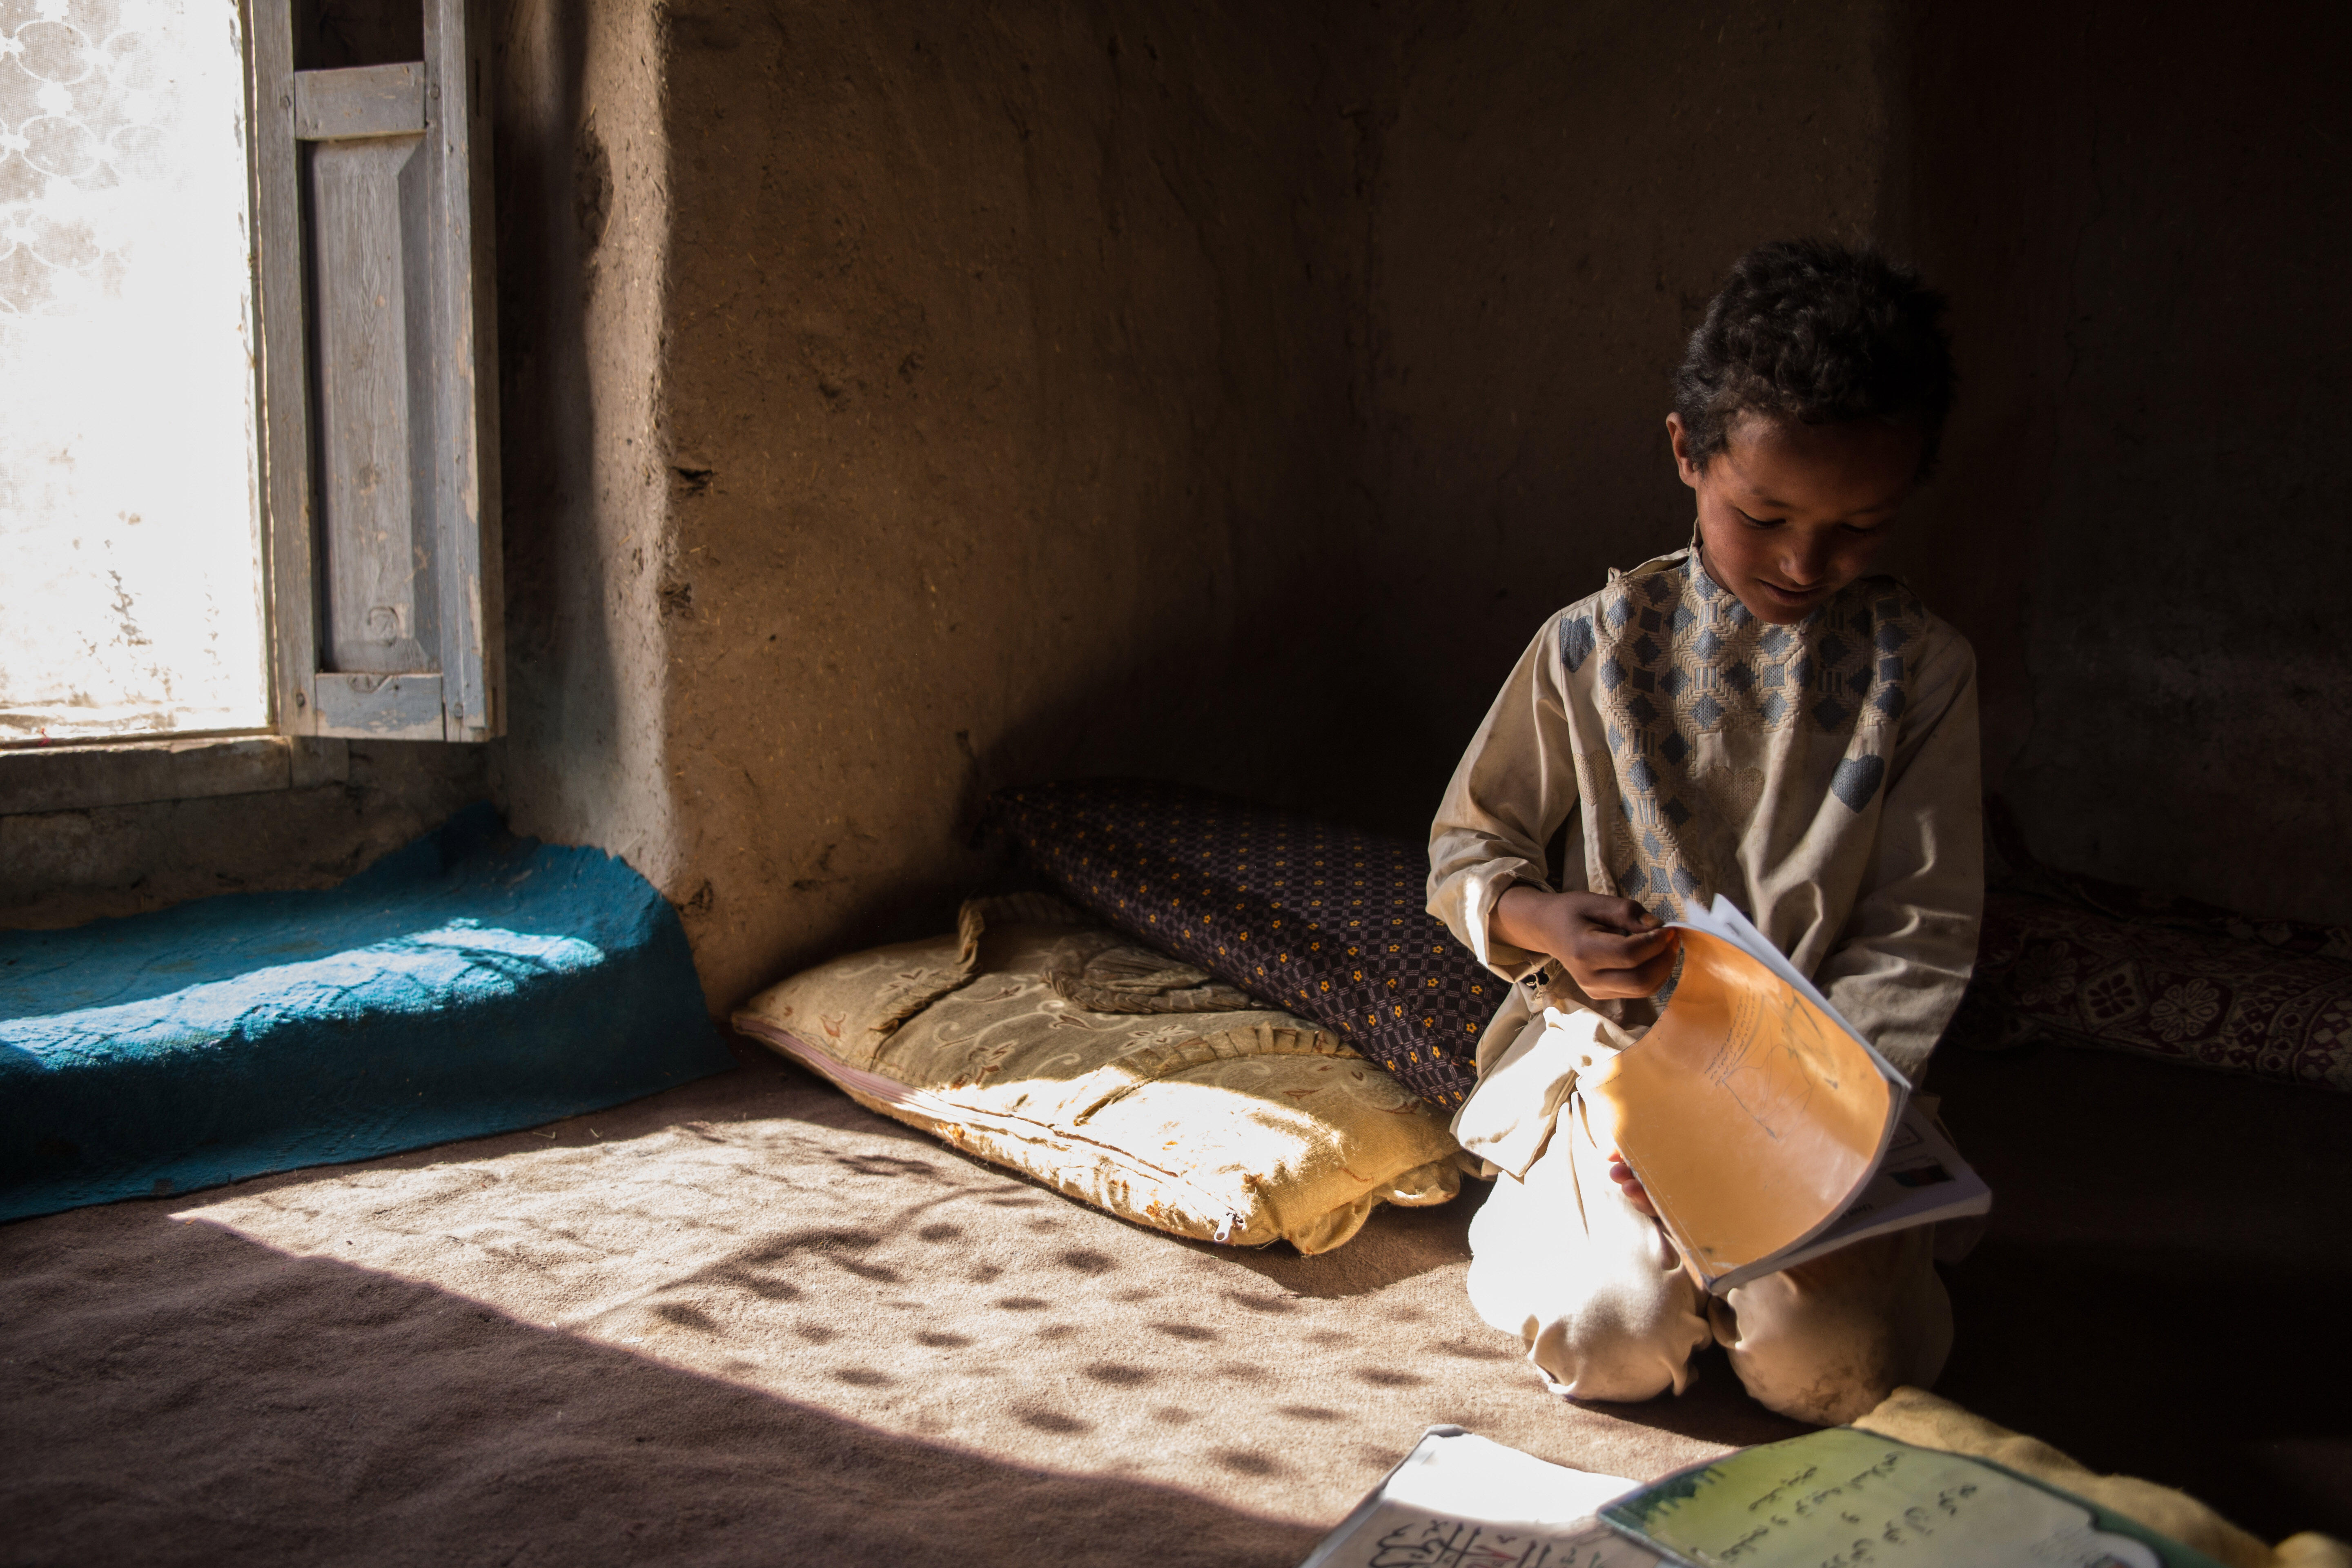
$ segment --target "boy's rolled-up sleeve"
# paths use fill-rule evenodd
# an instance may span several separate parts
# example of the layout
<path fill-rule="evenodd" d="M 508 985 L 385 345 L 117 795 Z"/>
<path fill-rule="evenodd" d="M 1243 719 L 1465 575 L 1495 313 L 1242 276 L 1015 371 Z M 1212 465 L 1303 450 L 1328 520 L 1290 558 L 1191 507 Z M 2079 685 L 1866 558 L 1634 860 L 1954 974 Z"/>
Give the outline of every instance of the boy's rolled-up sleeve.
<path fill-rule="evenodd" d="M 1814 977 L 1833 1005 L 1901 1071 L 1915 1081 L 1962 998 L 1975 961 L 1983 900 L 1981 805 L 1975 660 L 1968 643 L 1946 626 L 1926 650 L 1905 715 L 1870 863 L 1840 942 Z"/>
<path fill-rule="evenodd" d="M 1490 969 L 1515 983 L 1542 963 L 1543 957 L 1492 937 L 1488 928 L 1494 908 L 1506 889 L 1520 882 L 1553 890 L 1544 847 L 1578 804 L 1578 789 L 1573 746 L 1556 652 L 1559 616 L 1544 626 L 1516 666 L 1458 764 L 1432 826 L 1427 908 Z M 1563 874 L 1580 886 L 1581 857 Z"/>

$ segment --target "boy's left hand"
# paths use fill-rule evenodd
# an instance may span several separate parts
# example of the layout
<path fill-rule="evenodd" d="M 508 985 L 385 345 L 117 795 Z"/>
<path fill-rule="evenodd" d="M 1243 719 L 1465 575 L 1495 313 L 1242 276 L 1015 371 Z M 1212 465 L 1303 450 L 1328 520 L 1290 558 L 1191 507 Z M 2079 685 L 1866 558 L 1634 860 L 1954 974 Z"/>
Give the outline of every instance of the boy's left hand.
<path fill-rule="evenodd" d="M 1654 1220 L 1658 1215 L 1640 1181 L 1619 1152 L 1612 1149 L 1608 1155 L 1608 1175 L 1619 1187 L 1623 1196 L 1640 1212 Z"/>

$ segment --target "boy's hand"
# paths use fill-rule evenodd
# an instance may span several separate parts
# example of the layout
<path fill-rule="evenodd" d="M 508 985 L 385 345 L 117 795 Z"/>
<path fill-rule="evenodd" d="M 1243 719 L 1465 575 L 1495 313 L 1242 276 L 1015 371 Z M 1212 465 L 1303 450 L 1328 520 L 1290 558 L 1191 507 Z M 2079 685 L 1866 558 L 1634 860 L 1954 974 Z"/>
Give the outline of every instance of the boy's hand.
<path fill-rule="evenodd" d="M 1654 1220 L 1658 1215 L 1643 1185 L 1619 1152 L 1612 1150 L 1608 1155 L 1608 1175 L 1619 1186 L 1623 1196 L 1639 1211 Z"/>
<path fill-rule="evenodd" d="M 1667 981 L 1678 946 L 1678 932 L 1660 929 L 1659 920 L 1629 900 L 1580 892 L 1551 893 L 1522 884 L 1506 890 L 1495 908 L 1490 926 L 1493 933 L 1514 945 L 1557 959 L 1586 995 L 1595 1000 L 1653 996 Z"/>

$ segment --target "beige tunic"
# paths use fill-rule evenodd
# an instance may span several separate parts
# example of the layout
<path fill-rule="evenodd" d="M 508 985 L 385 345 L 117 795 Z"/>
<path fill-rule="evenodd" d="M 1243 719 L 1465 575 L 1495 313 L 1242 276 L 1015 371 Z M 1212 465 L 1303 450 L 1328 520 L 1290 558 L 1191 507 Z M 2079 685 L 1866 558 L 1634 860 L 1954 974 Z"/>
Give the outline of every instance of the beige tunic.
<path fill-rule="evenodd" d="M 1517 883 L 1628 896 L 1666 920 L 1726 894 L 1897 1068 L 1916 1079 L 1958 1003 L 1973 963 L 1983 894 L 1974 655 L 1965 640 L 1892 577 L 1859 579 L 1793 627 L 1760 623 L 1685 550 L 1645 563 L 1550 618 L 1520 659 L 1464 755 L 1432 827 L 1429 909 L 1514 989 L 1479 1044 L 1480 1087 L 1456 1122 L 1467 1146 L 1480 1146 L 1479 1123 L 1549 1118 L 1566 1088 L 1556 1071 L 1515 1073 L 1523 1085 L 1507 1097 L 1493 1076 L 1546 1006 L 1589 1013 L 1592 1041 L 1622 1049 L 1656 1017 L 1653 1002 L 1592 1002 L 1543 958 L 1490 937 L 1489 916 L 1504 890 Z M 1565 852 L 1555 880 L 1545 848 L 1565 824 Z"/>

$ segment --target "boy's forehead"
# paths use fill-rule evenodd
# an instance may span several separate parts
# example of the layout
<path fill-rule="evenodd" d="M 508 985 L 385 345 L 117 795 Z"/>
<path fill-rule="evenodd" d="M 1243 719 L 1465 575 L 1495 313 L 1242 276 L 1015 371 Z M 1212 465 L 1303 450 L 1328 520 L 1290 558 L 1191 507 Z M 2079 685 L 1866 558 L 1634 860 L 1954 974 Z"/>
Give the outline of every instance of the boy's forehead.
<path fill-rule="evenodd" d="M 1817 425 L 1753 412 L 1741 417 L 1727 434 L 1722 459 L 1739 487 L 1756 500 L 1780 508 L 1843 516 L 1888 510 L 1899 503 L 1913 487 L 1924 444 L 1924 434 L 1914 425 L 1870 418 Z"/>

